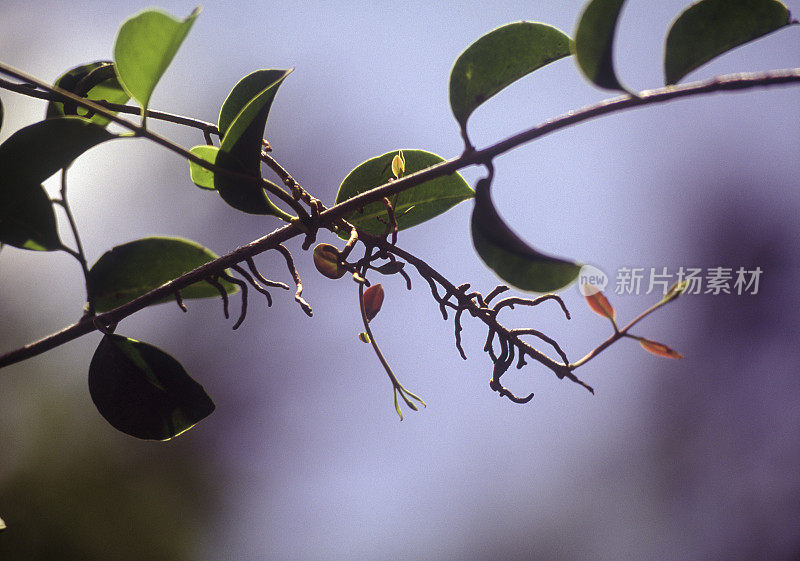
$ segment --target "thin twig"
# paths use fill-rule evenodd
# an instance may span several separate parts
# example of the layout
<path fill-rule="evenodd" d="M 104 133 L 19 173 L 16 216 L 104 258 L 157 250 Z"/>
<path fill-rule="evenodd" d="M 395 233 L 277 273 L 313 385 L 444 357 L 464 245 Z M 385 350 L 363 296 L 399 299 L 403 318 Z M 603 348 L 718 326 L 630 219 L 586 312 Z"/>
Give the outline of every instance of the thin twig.
<path fill-rule="evenodd" d="M 302 297 L 303 287 L 301 278 L 294 264 L 292 256 L 290 252 L 285 246 L 279 244 L 275 247 L 284 257 L 288 268 L 296 285 L 295 301 L 297 301 L 301 308 L 308 317 L 313 317 L 313 311 L 311 307 Z"/>

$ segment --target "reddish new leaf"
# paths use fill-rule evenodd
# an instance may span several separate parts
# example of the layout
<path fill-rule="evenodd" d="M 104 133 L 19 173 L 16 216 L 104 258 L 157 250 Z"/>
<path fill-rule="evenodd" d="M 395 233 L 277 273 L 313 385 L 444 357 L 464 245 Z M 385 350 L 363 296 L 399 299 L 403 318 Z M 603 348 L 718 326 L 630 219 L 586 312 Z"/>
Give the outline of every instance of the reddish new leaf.
<path fill-rule="evenodd" d="M 679 353 L 664 344 L 654 341 L 646 339 L 638 339 L 642 347 L 649 352 L 656 355 L 668 358 L 679 359 L 685 358 Z"/>
<path fill-rule="evenodd" d="M 613 321 L 615 320 L 615 311 L 613 307 L 605 296 L 600 290 L 590 295 L 585 296 L 587 302 L 590 308 L 596 313 Z"/>
<path fill-rule="evenodd" d="M 313 253 L 313 259 L 315 266 L 320 273 L 330 279 L 339 279 L 348 271 L 339 264 L 340 252 L 336 247 L 325 243 L 321 243 L 316 246 Z"/>
<path fill-rule="evenodd" d="M 368 321 L 371 321 L 379 312 L 382 306 L 384 298 L 384 292 L 381 284 L 377 284 L 370 287 L 365 290 L 363 296 L 365 313 Z"/>

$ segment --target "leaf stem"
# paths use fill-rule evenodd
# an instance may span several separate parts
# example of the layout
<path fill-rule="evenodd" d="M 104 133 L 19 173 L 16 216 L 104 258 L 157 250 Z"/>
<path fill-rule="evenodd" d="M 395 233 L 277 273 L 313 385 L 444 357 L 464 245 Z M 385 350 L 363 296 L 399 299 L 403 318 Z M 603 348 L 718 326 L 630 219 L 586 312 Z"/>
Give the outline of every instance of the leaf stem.
<path fill-rule="evenodd" d="M 641 313 L 624 327 L 618 330 L 615 323 L 615 331 L 611 336 L 581 359 L 569 365 L 570 369 L 575 369 L 585 364 L 594 358 L 618 340 L 624 337 L 628 337 L 638 339 L 638 337 L 629 334 L 628 331 L 646 317 L 661 307 L 668 302 L 662 300 Z"/>
<path fill-rule="evenodd" d="M 358 292 L 360 311 L 364 328 L 374 351 L 392 383 L 394 392 L 395 408 L 402 422 L 403 416 L 397 401 L 397 392 L 402 397 L 408 407 L 415 411 L 419 409 L 416 406 L 409 398 L 413 399 L 426 406 L 425 402 L 419 397 L 406 389 L 399 381 L 395 375 L 380 349 L 376 340 L 369 326 L 369 321 L 366 314 L 364 299 L 364 283 L 358 283 Z"/>
<path fill-rule="evenodd" d="M 67 174 L 68 166 L 62 170 L 61 177 L 60 200 L 56 201 L 64 210 L 70 226 L 76 245 L 77 252 L 65 247 L 64 250 L 75 257 L 81 266 L 84 277 L 87 300 L 86 314 L 92 317 L 95 313 L 95 307 L 93 291 L 91 290 L 88 264 L 79 233 L 76 222 L 67 199 Z"/>

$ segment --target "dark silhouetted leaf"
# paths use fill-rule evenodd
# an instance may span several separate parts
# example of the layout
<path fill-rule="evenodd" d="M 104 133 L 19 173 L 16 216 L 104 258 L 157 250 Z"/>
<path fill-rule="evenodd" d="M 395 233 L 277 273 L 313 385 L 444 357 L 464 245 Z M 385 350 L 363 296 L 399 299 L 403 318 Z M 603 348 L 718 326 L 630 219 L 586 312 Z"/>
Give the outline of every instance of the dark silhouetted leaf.
<path fill-rule="evenodd" d="M 216 258 L 214 253 L 194 242 L 179 238 L 157 237 L 149 237 L 117 246 L 103 255 L 92 267 L 89 272 L 89 282 L 98 312 L 105 312 L 128 302 L 171 280 Z M 183 299 L 215 297 L 219 296 L 218 290 L 204 280 L 181 290 Z M 236 292 L 239 288 L 221 279 L 220 284 L 230 293 Z M 161 301 L 170 301 L 169 297 Z"/>
<path fill-rule="evenodd" d="M 391 261 L 375 268 L 375 270 L 382 274 L 387 275 L 395 274 L 401 271 L 404 267 L 405 263 L 397 261 Z"/>
<path fill-rule="evenodd" d="M 513 232 L 498 214 L 491 200 L 489 189 L 489 180 L 485 178 L 478 182 L 476 190 L 476 199 L 471 221 L 473 243 L 477 252 L 484 262 L 501 278 L 519 289 L 537 292 L 551 292 L 562 288 L 574 281 L 580 271 L 581 266 L 577 263 L 543 254 L 528 245 Z"/>
<path fill-rule="evenodd" d="M 0 99 L 0 129 L 2 129 L 2 127 L 4 116 L 4 111 L 2 101 L 2 99 Z"/>
<path fill-rule="evenodd" d="M 474 192 L 459 173 L 431 180 L 399 193 L 393 200 L 394 213 L 400 231 L 422 223 L 448 210 L 457 204 L 474 196 Z M 392 170 L 392 161 L 399 151 L 395 150 L 366 161 L 351 171 L 343 181 L 336 196 L 336 204 L 386 183 L 394 177 Z M 376 202 L 365 206 L 361 211 L 355 211 L 345 216 L 346 220 L 372 234 L 381 234 L 385 231 L 389 215 L 383 202 Z M 405 162 L 405 176 L 444 161 L 440 156 L 421 150 L 410 150 L 402 149 Z"/>
<path fill-rule="evenodd" d="M 193 162 L 190 162 L 190 178 L 199 188 L 215 190 L 215 181 L 213 172 Z M 209 145 L 199 145 L 191 148 L 190 152 L 214 165 L 218 157 L 219 148 Z"/>
<path fill-rule="evenodd" d="M 502 26 L 479 38 L 460 54 L 451 71 L 449 86 L 450 104 L 454 115 L 462 128 L 466 128 L 466 122 L 473 111 L 484 102 L 506 87 L 529 73 L 554 61 L 570 55 L 571 41 L 567 35 L 552 26 L 531 22 L 518 22 Z"/>
<path fill-rule="evenodd" d="M 42 185 L 34 184 L 16 183 L 14 189 L 9 191 L 0 191 L 0 242 L 24 249 L 44 251 L 58 250 L 63 248 L 57 230 L 56 219 L 52 204 Z"/>
<path fill-rule="evenodd" d="M 668 358 L 677 359 L 683 359 L 683 356 L 669 347 L 661 343 L 642 338 L 639 341 L 642 347 L 649 352 L 656 355 Z"/>
<path fill-rule="evenodd" d="M 0 145 L 0 241 L 23 249 L 46 250 L 63 249 L 56 228 L 56 221 L 51 202 L 40 183 L 61 169 L 69 166 L 79 155 L 99 143 L 116 137 L 104 128 L 79 117 L 66 117 L 42 121 L 19 130 Z"/>
<path fill-rule="evenodd" d="M 66 117 L 55 119 L 49 119 L 35 123 L 17 131 L 0 146 L 0 192 L 13 189 L 14 183 L 39 184 L 60 170 L 70 165 L 78 156 L 98 144 L 117 137 L 103 127 L 80 117 Z"/>
<path fill-rule="evenodd" d="M 73 68 L 57 79 L 54 85 L 75 94 L 93 101 L 107 101 L 113 103 L 124 104 L 131 98 L 120 84 L 112 61 L 99 61 Z M 46 113 L 47 118 L 59 117 L 69 115 L 88 116 L 89 111 L 72 103 L 68 103 L 51 101 L 48 105 Z M 89 119 L 94 123 L 104 126 L 109 123 L 109 119 L 101 115 L 94 115 Z"/>
<path fill-rule="evenodd" d="M 127 19 L 120 28 L 114 46 L 114 57 L 119 80 L 127 92 L 144 108 L 148 106 L 153 90 L 171 62 L 199 13 L 198 7 L 184 20 L 178 20 L 161 11 L 149 9 Z"/>
<path fill-rule="evenodd" d="M 775 0 L 704 0 L 694 4 L 687 9 L 674 21 L 667 36 L 665 54 L 665 75 L 667 84 L 675 84 L 688 73 L 729 50 L 765 35 L 791 23 L 789 11 L 784 4 Z"/>
<path fill-rule="evenodd" d="M 578 65 L 588 79 L 598 86 L 607 89 L 627 91 L 625 87 L 620 84 L 615 72 L 613 62 L 613 47 L 618 18 L 625 0 L 592 0 L 587 5 L 580 19 L 574 36 L 575 42 L 574 46 L 576 58 Z"/>
<path fill-rule="evenodd" d="M 238 120 L 239 122 L 231 134 L 235 136 L 231 142 L 235 143 L 255 118 L 266 109 L 267 115 L 278 88 L 282 82 L 292 70 L 264 69 L 253 72 L 241 79 L 233 88 L 222 105 L 218 121 L 218 126 L 220 133 L 223 137 L 228 133 L 230 127 Z M 242 112 L 247 109 L 243 115 Z"/>
<path fill-rule="evenodd" d="M 596 313 L 611 320 L 612 322 L 615 321 L 615 310 L 606 297 L 601 291 L 597 291 L 587 295 L 585 297 L 590 308 Z"/>
<path fill-rule="evenodd" d="M 370 321 L 377 315 L 381 308 L 384 300 L 384 291 L 381 284 L 375 284 L 366 289 L 363 294 L 365 314 L 368 321 Z"/>
<path fill-rule="evenodd" d="M 223 105 L 220 115 L 219 128 L 224 131 L 219 153 L 216 161 L 219 166 L 244 175 L 260 178 L 262 141 L 270 108 L 279 86 L 292 70 L 259 70 L 245 77 L 235 86 Z M 221 197 L 231 206 L 246 213 L 257 214 L 283 214 L 269 199 L 261 185 L 217 174 L 215 185 Z"/>
<path fill-rule="evenodd" d="M 320 273 L 326 277 L 332 279 L 338 279 L 345 275 L 347 270 L 339 264 L 340 251 L 335 246 L 325 243 L 321 243 L 316 246 L 313 253 L 313 259 L 315 266 Z"/>
<path fill-rule="evenodd" d="M 155 440 L 166 440 L 181 434 L 212 413 L 215 406 L 200 384 L 192 379 L 178 361 L 168 354 L 154 346 L 118 335 L 105 335 L 94 354 L 90 365 L 88 380 L 91 397 L 100 414 L 116 429 L 136 438 Z"/>

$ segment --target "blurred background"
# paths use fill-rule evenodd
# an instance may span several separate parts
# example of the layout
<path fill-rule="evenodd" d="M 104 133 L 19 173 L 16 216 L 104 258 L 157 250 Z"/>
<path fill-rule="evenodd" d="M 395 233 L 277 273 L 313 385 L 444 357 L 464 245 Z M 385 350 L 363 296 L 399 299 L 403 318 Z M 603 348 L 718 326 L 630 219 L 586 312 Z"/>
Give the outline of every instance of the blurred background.
<path fill-rule="evenodd" d="M 429 406 L 400 422 L 393 408 L 391 386 L 370 348 L 362 344 L 355 283 L 321 278 L 295 239 L 291 244 L 315 318 L 308 319 L 285 292 L 270 310 L 254 295 L 245 324 L 234 333 L 216 300 L 188 301 L 188 315 L 173 305 L 154 306 L 124 321 L 116 332 L 159 346 L 174 355 L 214 398 L 217 410 L 192 430 L 168 443 L 141 442 L 115 431 L 96 413 L 85 384 L 89 361 L 100 337 L 95 333 L 0 372 L 0 515 L 9 527 L 0 537 L 0 560 L 295 560 L 800 559 L 800 383 L 796 334 L 800 328 L 794 281 L 800 274 L 798 243 L 800 89 L 783 87 L 698 98 L 617 114 L 554 134 L 497 159 L 494 193 L 499 210 L 516 231 L 540 249 L 593 264 L 615 279 L 619 268 L 762 268 L 758 294 L 689 295 L 643 322 L 635 332 L 667 344 L 687 356 L 682 362 L 655 357 L 624 340 L 576 372 L 596 389 L 595 396 L 532 365 L 503 379 L 519 394 L 537 394 L 523 407 L 491 393 L 482 324 L 464 319 L 465 363 L 454 348 L 452 322 L 444 322 L 421 278 L 408 293 L 401 278 L 382 277 L 387 299 L 372 328 L 397 376 Z M 449 71 L 458 54 L 484 32 L 521 18 L 549 23 L 572 34 L 584 1 L 412 2 L 209 2 L 155 93 L 151 107 L 214 121 L 228 91 L 241 77 L 259 68 L 297 68 L 279 90 L 266 131 L 275 156 L 305 187 L 331 205 L 343 176 L 365 159 L 399 148 L 421 148 L 452 158 L 463 148 L 446 96 Z M 143 140 L 105 144 L 79 160 L 71 170 L 70 199 L 91 263 L 112 246 L 154 234 L 188 237 L 222 254 L 276 228 L 277 220 L 238 213 L 189 182 L 186 162 Z M 117 29 L 124 19 L 150 3 L 5 0 L 0 7 L 0 59 L 51 82 L 74 65 L 110 58 Z M 7 249 L 0 252 L 0 350 L 8 351 L 78 320 L 84 300 L 81 270 L 71 256 Z M 566 58 L 509 87 L 476 111 L 469 123 L 473 141 L 479 148 L 547 119 L 613 95 L 589 85 Z M 662 85 L 662 46 L 669 23 L 689 2 L 630 0 L 621 19 L 615 53 L 619 77 L 635 90 Z M 485 294 L 498 282 L 470 247 L 468 202 L 400 237 L 400 245 L 427 260 L 456 284 L 467 282 Z M 574 319 L 566 322 L 553 305 L 514 311 L 506 323 L 534 327 L 556 338 L 574 361 L 610 335 L 608 323 L 590 311 L 575 286 L 563 293 Z M 800 66 L 799 28 L 788 28 L 727 54 L 688 76 L 689 81 L 723 73 Z M 0 90 L 6 114 L 0 140 L 43 116 L 45 103 Z M 607 292 L 623 324 L 661 297 Z M 188 147 L 203 142 L 201 134 L 152 121 L 152 127 Z M 265 254 L 256 259 L 267 276 L 291 283 L 279 255 Z M 177 16 L 188 15 L 194 4 L 162 0 L 159 6 Z M 474 167 L 463 172 L 471 184 L 483 173 Z"/>

